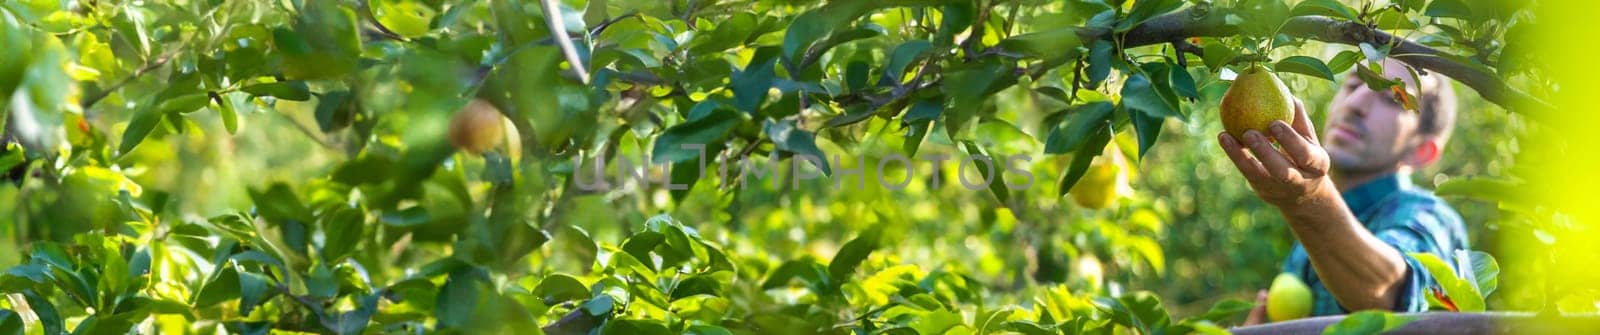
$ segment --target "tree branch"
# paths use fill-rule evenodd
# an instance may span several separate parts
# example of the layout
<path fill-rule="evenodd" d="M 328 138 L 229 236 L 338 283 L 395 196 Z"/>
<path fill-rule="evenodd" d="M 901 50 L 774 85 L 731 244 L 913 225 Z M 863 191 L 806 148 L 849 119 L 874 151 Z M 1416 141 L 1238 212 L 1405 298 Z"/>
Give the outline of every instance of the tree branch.
<path fill-rule="evenodd" d="M 1331 43 L 1354 45 L 1365 43 L 1375 46 L 1392 45 L 1393 58 L 1419 69 L 1436 72 L 1456 80 L 1478 92 L 1484 99 L 1510 110 L 1541 120 L 1544 112 L 1555 108 L 1551 105 L 1512 87 L 1490 70 L 1452 61 L 1453 55 L 1375 29 L 1355 22 L 1341 21 L 1319 16 L 1301 16 L 1288 19 L 1280 33 L 1297 38 L 1306 38 Z M 1077 35 L 1083 41 L 1120 38 L 1126 48 L 1179 41 L 1192 37 L 1217 37 L 1234 36 L 1240 33 L 1239 27 L 1227 24 L 1224 19 L 1228 12 L 1223 10 L 1201 10 L 1191 7 L 1153 18 L 1122 34 L 1115 34 L 1110 28 L 1094 27 L 1079 28 Z"/>

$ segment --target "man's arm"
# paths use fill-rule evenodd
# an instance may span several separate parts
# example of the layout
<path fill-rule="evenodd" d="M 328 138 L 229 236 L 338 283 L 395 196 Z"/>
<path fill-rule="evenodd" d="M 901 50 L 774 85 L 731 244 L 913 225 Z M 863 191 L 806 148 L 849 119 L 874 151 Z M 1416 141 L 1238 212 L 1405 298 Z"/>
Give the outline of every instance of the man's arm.
<path fill-rule="evenodd" d="M 1226 132 L 1218 135 L 1220 145 L 1260 197 L 1280 210 L 1295 236 L 1304 247 L 1311 264 L 1330 293 L 1348 310 L 1393 309 L 1400 294 L 1401 285 L 1407 277 L 1408 268 L 1398 250 L 1379 239 L 1365 228 L 1348 209 L 1327 173 L 1330 163 L 1327 153 L 1321 146 L 1301 103 L 1296 99 L 1294 126 L 1275 120 L 1270 128 L 1281 149 L 1274 147 L 1266 136 L 1254 130 L 1247 131 L 1242 144 Z"/>

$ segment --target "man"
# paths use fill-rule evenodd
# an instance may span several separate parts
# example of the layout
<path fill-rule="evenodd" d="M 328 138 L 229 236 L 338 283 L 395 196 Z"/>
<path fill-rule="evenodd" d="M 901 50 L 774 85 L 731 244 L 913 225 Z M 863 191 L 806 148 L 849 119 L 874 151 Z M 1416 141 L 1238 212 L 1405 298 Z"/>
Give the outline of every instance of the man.
<path fill-rule="evenodd" d="M 1439 75 L 1423 75 L 1414 80 L 1401 62 L 1390 60 L 1384 64 L 1384 77 L 1399 78 L 1415 100 L 1417 111 L 1408 111 L 1390 90 L 1374 91 L 1352 74 L 1336 95 L 1323 129 L 1325 138 L 1320 141 L 1300 101 L 1296 100 L 1294 124 L 1275 120 L 1267 134 L 1252 130 L 1239 140 L 1225 132 L 1219 135 L 1220 145 L 1260 198 L 1281 211 L 1297 241 L 1282 270 L 1300 277 L 1313 291 L 1313 315 L 1330 315 L 1370 309 L 1415 312 L 1427 310 L 1427 288 L 1434 285 L 1433 277 L 1407 252 L 1434 253 L 1449 262 L 1455 250 L 1468 248 L 1465 230 L 1457 213 L 1428 191 L 1413 186 L 1409 181 L 1412 172 L 1436 161 L 1448 139 L 1455 115 L 1454 94 L 1447 80 Z M 1258 307 L 1250 313 L 1247 325 L 1264 321 L 1266 292 L 1258 294 Z"/>

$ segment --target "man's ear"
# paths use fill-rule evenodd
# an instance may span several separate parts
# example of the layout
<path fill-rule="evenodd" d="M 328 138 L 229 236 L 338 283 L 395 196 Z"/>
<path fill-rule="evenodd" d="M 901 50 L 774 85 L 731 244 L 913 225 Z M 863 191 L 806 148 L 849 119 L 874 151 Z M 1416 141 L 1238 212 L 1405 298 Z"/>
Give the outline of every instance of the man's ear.
<path fill-rule="evenodd" d="M 1409 165 L 1418 168 L 1425 167 L 1437 161 L 1441 154 L 1442 143 L 1439 138 L 1430 136 L 1422 139 L 1409 157 Z"/>

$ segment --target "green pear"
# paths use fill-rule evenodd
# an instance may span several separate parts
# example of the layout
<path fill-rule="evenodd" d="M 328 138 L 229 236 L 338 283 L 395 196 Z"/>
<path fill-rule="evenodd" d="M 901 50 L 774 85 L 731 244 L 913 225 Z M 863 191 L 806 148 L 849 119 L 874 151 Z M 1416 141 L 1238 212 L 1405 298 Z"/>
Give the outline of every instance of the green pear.
<path fill-rule="evenodd" d="M 1285 272 L 1278 275 L 1272 283 L 1269 289 L 1267 303 L 1267 316 L 1270 321 L 1277 322 L 1303 318 L 1310 315 L 1312 307 L 1312 294 L 1308 286 L 1293 274 Z"/>
<path fill-rule="evenodd" d="M 1243 70 L 1234 80 L 1222 99 L 1220 106 L 1220 114 L 1225 130 L 1237 139 L 1242 140 L 1246 130 L 1253 129 L 1266 134 L 1269 126 L 1273 120 L 1291 121 L 1294 115 L 1293 98 L 1286 85 L 1267 69 L 1258 64 Z"/>

